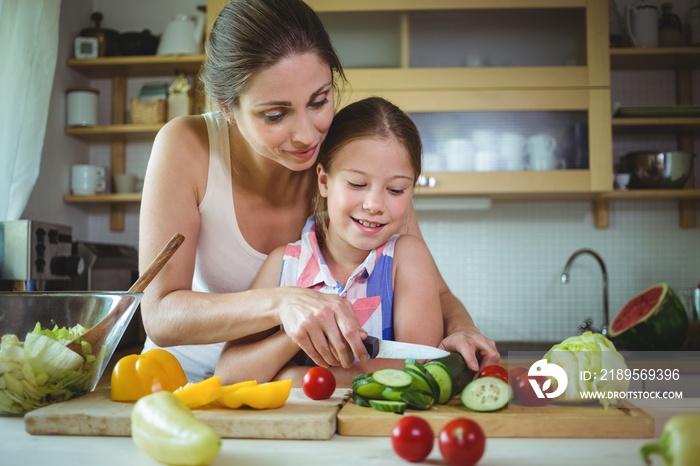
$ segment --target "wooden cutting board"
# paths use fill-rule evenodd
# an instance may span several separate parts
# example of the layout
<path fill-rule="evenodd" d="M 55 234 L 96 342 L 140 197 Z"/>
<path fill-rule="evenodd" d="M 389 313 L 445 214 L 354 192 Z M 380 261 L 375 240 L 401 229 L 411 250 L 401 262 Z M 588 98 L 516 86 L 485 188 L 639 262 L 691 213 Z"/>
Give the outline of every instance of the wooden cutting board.
<path fill-rule="evenodd" d="M 248 408 L 232 409 L 193 409 L 194 416 L 207 423 L 223 438 L 300 439 L 329 439 L 336 431 L 336 419 L 341 406 L 347 401 L 351 393 L 350 389 L 338 389 L 331 398 L 324 400 L 312 400 L 305 396 L 301 388 L 293 388 L 289 398 L 284 406 L 278 409 L 266 410 L 256 410 Z M 48 435 L 121 436 L 131 436 L 131 414 L 134 404 L 110 401 L 108 388 L 98 388 L 93 392 L 78 398 L 49 406 L 27 413 L 24 418 L 26 431 L 31 434 Z"/>
<path fill-rule="evenodd" d="M 611 407 L 606 410 L 599 404 L 578 405 L 574 406 L 553 404 L 541 407 L 527 407 L 512 403 L 506 408 L 497 412 L 485 413 L 474 412 L 463 406 L 457 396 L 446 405 L 437 405 L 427 411 L 407 410 L 405 414 L 411 414 L 425 418 L 431 425 L 436 434 L 449 421 L 457 417 L 466 417 L 474 420 L 481 426 L 487 437 L 548 438 L 649 438 L 655 436 L 654 418 L 639 408 L 619 408 Z M 354 402 L 350 401 L 343 406 L 338 415 L 338 434 L 350 436 L 390 436 L 392 428 L 400 418 L 397 414 L 381 412 L 371 408 L 358 407 Z"/>

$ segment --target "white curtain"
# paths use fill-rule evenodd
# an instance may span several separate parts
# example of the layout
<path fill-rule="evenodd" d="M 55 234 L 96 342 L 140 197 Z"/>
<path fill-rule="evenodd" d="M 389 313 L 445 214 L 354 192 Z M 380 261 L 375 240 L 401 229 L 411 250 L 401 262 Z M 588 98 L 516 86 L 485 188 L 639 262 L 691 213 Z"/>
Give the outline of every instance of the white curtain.
<path fill-rule="evenodd" d="M 0 221 L 19 219 L 23 211 L 38 176 L 48 114 L 51 91 L 57 58 L 60 0 L 0 0 Z"/>

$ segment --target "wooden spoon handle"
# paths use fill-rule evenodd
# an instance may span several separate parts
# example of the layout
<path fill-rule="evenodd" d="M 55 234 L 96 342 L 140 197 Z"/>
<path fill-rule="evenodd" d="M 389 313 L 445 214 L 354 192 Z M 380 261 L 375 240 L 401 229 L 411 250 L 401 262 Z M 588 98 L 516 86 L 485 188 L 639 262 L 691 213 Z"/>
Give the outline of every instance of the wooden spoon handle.
<path fill-rule="evenodd" d="M 133 293 L 138 293 L 143 292 L 148 285 L 164 266 L 181 245 L 185 239 L 183 235 L 177 232 L 144 272 L 129 289 L 128 292 Z"/>

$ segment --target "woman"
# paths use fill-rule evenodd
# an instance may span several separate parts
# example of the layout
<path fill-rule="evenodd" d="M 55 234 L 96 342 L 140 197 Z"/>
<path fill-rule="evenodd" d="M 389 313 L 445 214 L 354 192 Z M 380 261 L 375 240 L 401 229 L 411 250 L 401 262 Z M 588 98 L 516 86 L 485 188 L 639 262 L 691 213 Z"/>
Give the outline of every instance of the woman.
<path fill-rule="evenodd" d="M 251 284 L 267 255 L 277 247 L 297 240 L 311 209 L 311 194 L 317 178 L 314 170 L 317 154 L 334 115 L 336 85 L 344 82 L 343 68 L 317 15 L 300 0 L 234 0 L 225 6 L 212 29 L 207 47 L 207 60 L 202 77 L 210 100 L 220 107 L 220 112 L 171 120 L 157 135 L 146 174 L 140 216 L 140 262 L 148 265 L 175 232 L 184 234 L 186 241 L 151 284 L 142 302 L 143 322 L 149 337 L 144 349 L 165 346 L 177 356 L 192 382 L 212 375 L 224 342 L 280 326 L 318 365 L 350 367 L 354 360 L 366 361 L 367 355 L 361 341 L 364 335 L 350 304 L 340 297 L 294 287 L 249 290 Z M 492 341 L 482 336 L 463 307 L 439 276 L 440 296 L 446 337 L 440 346 L 462 353 L 471 369 L 478 369 L 477 354 L 484 364 L 496 362 L 499 356 Z M 421 237 L 413 212 L 408 222 L 408 233 Z"/>

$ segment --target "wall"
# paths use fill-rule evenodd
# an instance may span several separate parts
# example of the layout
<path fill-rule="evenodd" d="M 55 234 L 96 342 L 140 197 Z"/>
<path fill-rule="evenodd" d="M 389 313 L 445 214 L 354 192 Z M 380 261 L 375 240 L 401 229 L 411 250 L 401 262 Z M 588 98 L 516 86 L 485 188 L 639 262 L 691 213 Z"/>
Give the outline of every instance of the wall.
<path fill-rule="evenodd" d="M 590 202 L 496 203 L 487 211 L 446 212 L 423 212 L 419 214 L 422 230 L 444 276 L 455 293 L 466 305 L 485 334 L 499 340 L 525 339 L 529 340 L 560 339 L 573 334 L 584 317 L 593 317 L 595 325 L 600 325 L 602 309 L 602 278 L 597 264 L 591 257 L 581 256 L 571 270 L 571 283 L 565 286 L 560 283 L 560 275 L 569 255 L 579 248 L 591 247 L 601 254 L 608 267 L 610 312 L 612 318 L 629 298 L 655 282 L 667 281 L 679 291 L 697 284 L 700 279 L 700 236 L 698 228 L 681 230 L 678 226 L 677 203 L 669 201 L 611 202 L 611 227 L 604 230 L 594 229 Z M 80 76 L 64 66 L 75 34 L 89 23 L 90 8 L 81 0 L 62 0 L 60 52 L 40 177 L 24 217 L 73 224 L 75 238 L 93 241 L 122 243 L 136 245 L 138 240 L 138 205 L 127 207 L 126 231 L 117 233 L 109 231 L 109 209 L 105 206 L 78 207 L 62 203 L 61 197 L 68 190 L 68 170 L 72 163 L 87 162 L 109 166 L 109 144 L 86 145 L 63 134 L 64 115 L 63 101 L 65 88 L 86 84 Z M 158 35 L 171 12 L 193 11 L 199 1 L 133 0 L 114 2 L 94 0 L 94 6 L 105 14 L 104 26 L 123 31 L 149 28 Z M 627 105 L 669 104 L 673 99 L 673 78 L 668 72 L 612 72 L 613 99 L 620 99 Z M 150 144 L 130 144 L 127 153 L 127 170 L 142 176 L 148 159 Z M 94 80 L 88 84 L 101 90 L 101 122 L 109 122 L 109 80 Z M 614 151 L 616 157 L 637 147 L 639 140 L 616 139 Z M 641 144 L 674 144 L 667 139 L 649 136 Z M 128 93 L 134 95 L 143 82 L 131 80 Z M 694 76 L 695 103 L 699 104 L 698 72 Z M 683 2 L 676 1 L 677 10 L 684 13 Z M 700 222 L 700 203 L 696 203 L 697 217 Z M 700 149 L 696 138 L 696 153 Z"/>

